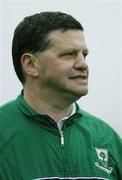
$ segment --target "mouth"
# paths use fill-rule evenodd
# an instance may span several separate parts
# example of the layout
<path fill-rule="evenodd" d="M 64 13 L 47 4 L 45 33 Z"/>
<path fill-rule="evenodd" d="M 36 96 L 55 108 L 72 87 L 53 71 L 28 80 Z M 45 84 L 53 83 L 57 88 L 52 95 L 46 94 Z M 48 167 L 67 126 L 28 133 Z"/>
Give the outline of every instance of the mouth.
<path fill-rule="evenodd" d="M 88 79 L 88 76 L 86 75 L 78 75 L 70 77 L 70 79 L 74 79 L 75 81 L 75 79 L 86 80 Z"/>

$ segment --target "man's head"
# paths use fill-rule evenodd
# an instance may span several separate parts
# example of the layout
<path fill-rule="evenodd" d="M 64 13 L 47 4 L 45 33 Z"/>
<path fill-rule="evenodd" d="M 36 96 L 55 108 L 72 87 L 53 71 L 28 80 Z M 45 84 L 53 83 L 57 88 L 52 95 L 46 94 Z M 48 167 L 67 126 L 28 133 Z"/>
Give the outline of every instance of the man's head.
<path fill-rule="evenodd" d="M 60 12 L 41 12 L 41 13 L 26 17 L 23 21 L 19 23 L 15 30 L 13 39 L 12 50 L 13 62 L 16 73 L 19 79 L 23 84 L 25 83 L 26 79 L 21 63 L 21 58 L 24 53 L 28 53 L 33 54 L 39 52 L 43 52 L 50 47 L 50 43 L 51 43 L 48 37 L 51 32 L 57 30 L 67 31 L 68 30 L 79 30 L 83 31 L 83 28 L 81 24 L 75 19 L 70 15 Z"/>
<path fill-rule="evenodd" d="M 60 12 L 42 12 L 42 13 L 27 17 L 18 25 L 16 29 L 14 34 L 12 51 L 14 66 L 18 77 L 24 86 L 24 88 L 34 91 L 34 87 L 39 92 L 45 96 L 54 97 L 57 99 L 56 96 L 73 102 L 74 101 L 82 96 L 87 94 L 88 90 L 88 68 L 85 57 L 88 53 L 88 51 L 84 37 L 83 28 L 80 23 L 71 16 Z"/>

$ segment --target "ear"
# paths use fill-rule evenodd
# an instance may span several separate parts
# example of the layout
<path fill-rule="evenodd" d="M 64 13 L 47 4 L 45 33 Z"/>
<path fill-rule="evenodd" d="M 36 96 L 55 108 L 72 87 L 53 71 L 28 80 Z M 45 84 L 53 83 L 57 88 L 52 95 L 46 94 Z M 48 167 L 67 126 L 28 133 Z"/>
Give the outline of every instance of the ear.
<path fill-rule="evenodd" d="M 23 69 L 24 73 L 30 76 L 37 77 L 38 77 L 38 70 L 36 61 L 37 61 L 36 57 L 31 54 L 27 53 L 26 53 L 24 54 L 23 54 L 21 58 L 21 62 Z"/>

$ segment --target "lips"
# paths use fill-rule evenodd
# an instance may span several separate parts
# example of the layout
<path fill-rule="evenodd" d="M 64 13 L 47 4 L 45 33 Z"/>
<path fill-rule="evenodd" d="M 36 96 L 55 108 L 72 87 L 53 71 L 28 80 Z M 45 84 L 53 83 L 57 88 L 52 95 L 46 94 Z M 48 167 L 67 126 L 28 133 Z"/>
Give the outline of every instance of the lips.
<path fill-rule="evenodd" d="M 85 75 L 76 75 L 69 78 L 72 79 L 78 79 L 87 80 L 87 77 L 89 76 Z"/>

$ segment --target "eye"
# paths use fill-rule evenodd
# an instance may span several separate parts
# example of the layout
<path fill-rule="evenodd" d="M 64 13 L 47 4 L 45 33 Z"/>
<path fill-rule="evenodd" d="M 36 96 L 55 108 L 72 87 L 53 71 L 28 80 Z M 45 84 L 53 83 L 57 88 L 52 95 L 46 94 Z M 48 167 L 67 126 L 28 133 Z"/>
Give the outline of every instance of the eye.
<path fill-rule="evenodd" d="M 63 54 L 62 53 L 62 57 L 67 58 L 72 58 L 77 56 L 77 52 L 71 51 L 73 52 L 67 52 Z"/>
<path fill-rule="evenodd" d="M 74 56 L 76 54 L 73 52 L 68 52 L 70 53 L 66 53 L 65 56 Z"/>
<path fill-rule="evenodd" d="M 86 57 L 88 54 L 88 52 L 83 52 L 84 59 L 85 57 L 86 59 Z"/>

